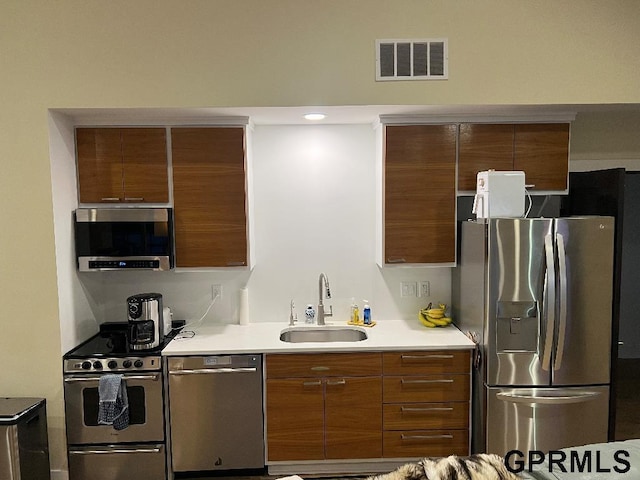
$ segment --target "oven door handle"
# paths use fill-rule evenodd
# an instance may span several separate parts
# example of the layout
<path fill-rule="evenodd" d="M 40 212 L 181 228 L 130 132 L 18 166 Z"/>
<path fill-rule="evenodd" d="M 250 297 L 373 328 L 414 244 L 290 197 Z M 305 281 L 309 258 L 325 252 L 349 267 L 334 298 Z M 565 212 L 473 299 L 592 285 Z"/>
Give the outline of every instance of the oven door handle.
<path fill-rule="evenodd" d="M 141 447 L 130 448 L 126 448 L 120 447 L 112 448 L 108 447 L 102 448 L 77 449 L 70 449 L 68 454 L 77 455 L 109 454 L 118 454 L 141 453 L 159 453 L 163 450 L 161 446 L 154 446 L 156 447 L 139 448 Z"/>
<path fill-rule="evenodd" d="M 64 383 L 87 382 L 99 382 L 101 376 L 92 376 L 90 377 L 86 376 L 68 377 L 64 378 Z M 159 378 L 159 374 L 151 374 L 147 375 L 127 375 L 123 376 L 123 380 L 150 380 L 157 381 Z"/>

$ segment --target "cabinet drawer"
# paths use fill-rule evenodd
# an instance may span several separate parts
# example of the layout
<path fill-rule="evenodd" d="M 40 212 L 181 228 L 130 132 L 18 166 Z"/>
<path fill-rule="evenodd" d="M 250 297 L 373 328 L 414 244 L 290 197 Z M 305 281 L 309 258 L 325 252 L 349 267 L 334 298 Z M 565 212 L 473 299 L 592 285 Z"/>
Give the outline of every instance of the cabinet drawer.
<path fill-rule="evenodd" d="M 267 379 L 276 378 L 309 377 L 348 376 L 371 376 L 382 375 L 382 358 L 380 353 L 334 353 L 332 354 L 274 354 L 266 356 L 266 375 Z"/>
<path fill-rule="evenodd" d="M 424 351 L 393 353 L 383 353 L 383 367 L 385 375 L 394 374 L 398 375 L 415 374 L 460 373 L 468 373 L 470 369 L 470 351 L 467 350 L 463 351 Z"/>
<path fill-rule="evenodd" d="M 467 430 L 422 430 L 418 431 L 388 431 L 384 432 L 383 441 L 383 456 L 388 458 L 415 457 L 421 458 L 426 457 L 436 457 L 452 455 L 457 455 L 464 456 L 469 455 L 469 443 Z"/>
<path fill-rule="evenodd" d="M 424 403 L 402 404 L 385 404 L 383 408 L 383 422 L 384 430 L 442 429 L 468 429 L 469 423 L 469 412 L 468 403 L 464 402 L 452 402 L 450 403 Z"/>
<path fill-rule="evenodd" d="M 448 375 L 408 376 L 385 376 L 383 382 L 383 403 L 428 402 L 462 402 L 469 401 L 470 389 L 470 375 L 462 374 Z"/>

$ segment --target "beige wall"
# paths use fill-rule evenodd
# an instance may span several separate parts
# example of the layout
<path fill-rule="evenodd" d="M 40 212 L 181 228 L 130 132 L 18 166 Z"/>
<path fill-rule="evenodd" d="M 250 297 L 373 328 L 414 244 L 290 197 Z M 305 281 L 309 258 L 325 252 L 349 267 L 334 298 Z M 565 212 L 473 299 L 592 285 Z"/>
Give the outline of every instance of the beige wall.
<path fill-rule="evenodd" d="M 96 107 L 163 107 L 422 104 L 427 105 L 503 104 L 640 103 L 640 71 L 636 47 L 640 42 L 640 3 L 634 0 L 543 0 L 532 2 L 505 0 L 173 0 L 86 0 L 0 0 L 0 202 L 0 315 L 2 330 L 0 337 L 0 396 L 47 396 L 49 405 L 53 469 L 64 468 L 61 366 L 47 121 L 47 108 Z M 381 38 L 449 37 L 449 81 L 381 83 L 374 82 L 374 40 Z"/>

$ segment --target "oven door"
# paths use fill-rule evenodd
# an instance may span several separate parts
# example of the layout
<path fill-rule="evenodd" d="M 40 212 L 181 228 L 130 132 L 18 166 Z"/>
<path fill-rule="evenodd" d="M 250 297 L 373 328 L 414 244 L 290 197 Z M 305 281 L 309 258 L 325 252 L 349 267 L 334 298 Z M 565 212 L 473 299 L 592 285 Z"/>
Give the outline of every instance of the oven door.
<path fill-rule="evenodd" d="M 87 446 L 69 447 L 69 480 L 156 480 L 165 478 L 165 449 L 163 444 L 128 444 L 126 445 Z"/>
<path fill-rule="evenodd" d="M 126 384 L 129 407 L 129 426 L 122 430 L 115 430 L 112 426 L 98 424 L 99 395 L 98 390 L 100 375 L 66 375 L 64 379 L 66 424 L 68 444 L 82 444 L 136 442 L 164 442 L 163 398 L 162 373 L 158 372 L 142 372 L 123 375 Z"/>

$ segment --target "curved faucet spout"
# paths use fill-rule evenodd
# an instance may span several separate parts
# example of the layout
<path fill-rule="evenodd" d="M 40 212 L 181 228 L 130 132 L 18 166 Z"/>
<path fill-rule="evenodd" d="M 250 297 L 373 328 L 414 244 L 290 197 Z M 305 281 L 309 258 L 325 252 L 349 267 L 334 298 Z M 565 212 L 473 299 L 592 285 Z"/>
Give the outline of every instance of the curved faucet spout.
<path fill-rule="evenodd" d="M 326 297 L 331 299 L 331 295 L 328 277 L 322 272 L 319 277 L 319 298 L 317 316 L 317 325 L 325 325 L 325 317 L 332 317 L 332 306 L 330 306 L 330 312 L 326 314 L 324 310 L 323 297 L 323 279 L 326 290 Z"/>

